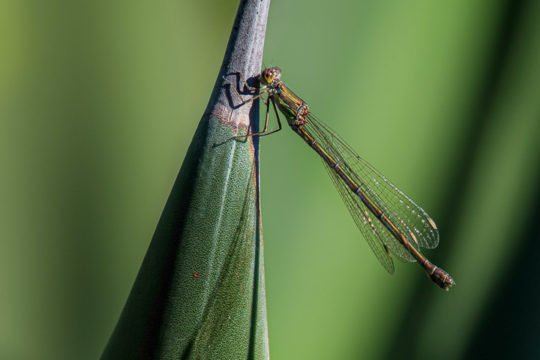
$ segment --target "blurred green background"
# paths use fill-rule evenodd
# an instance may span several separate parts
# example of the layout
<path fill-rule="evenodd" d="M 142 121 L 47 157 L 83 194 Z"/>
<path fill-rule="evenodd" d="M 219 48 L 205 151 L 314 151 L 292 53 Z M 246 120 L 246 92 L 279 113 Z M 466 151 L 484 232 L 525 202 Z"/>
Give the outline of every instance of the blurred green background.
<path fill-rule="evenodd" d="M 540 358 L 540 299 L 540 232 L 537 227 L 540 215 L 540 2 L 536 1 L 345 1 L 301 1 L 276 1 L 271 5 L 265 51 L 265 66 L 280 65 L 284 81 L 311 105 L 311 110 L 344 137 L 363 156 L 427 210 L 440 226 L 441 246 L 424 254 L 452 274 L 458 284 L 448 294 L 435 286 L 417 265 L 398 264 L 395 276 L 386 274 L 360 235 L 316 155 L 289 129 L 261 140 L 262 204 L 271 356 L 276 359 L 379 359 Z M 2 1 L 0 7 L 0 359 L 94 359 L 99 357 L 123 307 L 198 122 L 206 106 L 221 63 L 237 7 L 237 1 L 93 1 Z"/>

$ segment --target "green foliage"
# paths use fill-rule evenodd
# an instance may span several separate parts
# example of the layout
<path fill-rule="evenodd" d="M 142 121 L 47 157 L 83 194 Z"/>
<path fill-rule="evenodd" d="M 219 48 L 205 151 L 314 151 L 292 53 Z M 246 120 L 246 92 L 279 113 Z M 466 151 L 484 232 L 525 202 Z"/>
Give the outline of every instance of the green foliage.
<path fill-rule="evenodd" d="M 235 135 L 230 127 L 213 118 L 204 117 L 201 122 L 178 177 L 119 323 L 102 359 L 134 359 L 236 359 L 245 358 L 266 359 L 266 320 L 263 271 L 260 250 L 257 209 L 257 197 L 253 149 L 251 142 L 241 142 L 230 139 Z"/>
<path fill-rule="evenodd" d="M 359 234 L 315 154 L 289 130 L 261 139 L 261 174 L 271 355 L 276 359 L 342 359 L 498 357 L 534 357 L 537 338 L 539 292 L 535 284 L 538 247 L 539 120 L 540 9 L 536 1 L 491 2 L 406 0 L 387 2 L 368 0 L 351 2 L 309 1 L 273 1 L 266 40 L 265 64 L 281 66 L 285 82 L 307 102 L 314 114 L 334 129 L 364 157 L 429 212 L 441 230 L 440 247 L 424 254 L 455 277 L 457 284 L 450 293 L 440 292 L 415 265 L 397 264 L 395 276 L 386 275 Z M 0 12 L 0 113 L 1 130 L 0 273 L 0 359 L 95 359 L 99 357 L 117 322 L 170 193 L 218 73 L 238 2 L 149 1 L 77 2 L 62 0 L 30 4 L 19 1 L 6 1 Z M 194 278 L 192 269 L 190 282 L 216 284 L 220 279 Z M 230 296 L 223 294 L 215 303 L 226 303 Z"/>

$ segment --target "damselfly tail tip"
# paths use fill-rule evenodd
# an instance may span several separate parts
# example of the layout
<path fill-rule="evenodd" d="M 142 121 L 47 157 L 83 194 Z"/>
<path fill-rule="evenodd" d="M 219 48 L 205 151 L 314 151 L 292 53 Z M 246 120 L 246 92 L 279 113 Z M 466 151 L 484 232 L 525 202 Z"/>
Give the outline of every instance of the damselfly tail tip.
<path fill-rule="evenodd" d="M 449 288 L 455 285 L 455 282 L 453 278 L 447 272 L 442 269 L 438 268 L 436 268 L 434 272 L 430 275 L 431 279 L 439 286 L 443 289 L 447 291 L 449 290 Z"/>

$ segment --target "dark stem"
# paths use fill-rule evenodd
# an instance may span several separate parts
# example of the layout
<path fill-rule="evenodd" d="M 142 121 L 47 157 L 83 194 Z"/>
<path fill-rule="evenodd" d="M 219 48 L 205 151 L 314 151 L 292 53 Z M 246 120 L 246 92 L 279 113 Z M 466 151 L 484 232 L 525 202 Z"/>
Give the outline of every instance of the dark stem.
<path fill-rule="evenodd" d="M 246 80 L 258 74 L 261 68 L 265 34 L 270 0 L 241 0 L 222 65 L 206 110 L 206 113 L 224 123 L 240 128 L 247 128 L 249 123 L 257 124 L 259 114 L 257 110 L 249 112 L 254 103 L 248 103 L 237 109 L 233 106 L 241 101 L 233 96 L 225 85 L 223 76 L 227 76 L 232 81 L 242 81 L 241 76 Z"/>

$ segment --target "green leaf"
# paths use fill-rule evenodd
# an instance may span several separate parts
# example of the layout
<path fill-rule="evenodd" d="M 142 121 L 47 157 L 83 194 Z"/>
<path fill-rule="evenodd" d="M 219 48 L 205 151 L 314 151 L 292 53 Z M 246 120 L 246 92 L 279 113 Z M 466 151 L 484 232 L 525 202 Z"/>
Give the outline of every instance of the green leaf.
<path fill-rule="evenodd" d="M 224 86 L 222 75 L 239 73 L 252 75 L 260 70 L 268 3 L 249 0 L 241 3 L 220 74 L 207 109 L 201 120 L 169 198 L 141 268 L 116 328 L 103 355 L 102 359 L 269 359 L 259 205 L 257 143 L 250 138 L 242 142 L 232 137 L 247 132 L 251 116 L 255 123 L 258 118 L 257 106 L 250 110 L 252 102 L 232 108 L 233 101 L 239 103 L 243 99 L 234 99 Z"/>

